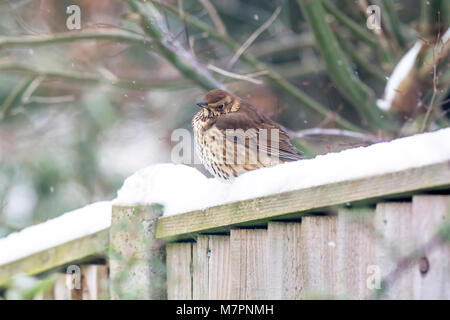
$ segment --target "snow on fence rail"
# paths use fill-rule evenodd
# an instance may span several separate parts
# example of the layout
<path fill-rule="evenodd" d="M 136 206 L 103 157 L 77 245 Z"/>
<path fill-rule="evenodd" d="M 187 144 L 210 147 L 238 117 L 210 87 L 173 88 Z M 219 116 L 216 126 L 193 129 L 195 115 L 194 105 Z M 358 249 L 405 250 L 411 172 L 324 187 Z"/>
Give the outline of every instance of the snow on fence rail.
<path fill-rule="evenodd" d="M 126 180 L 115 201 L 96 204 L 29 228 L 0 240 L 0 286 L 5 284 L 18 272 L 36 274 L 100 256 L 105 258 L 109 266 L 109 289 L 111 298 L 145 298 L 196 299 L 237 298 L 241 299 L 264 298 L 302 298 L 325 294 L 330 297 L 370 298 L 383 291 L 385 297 L 404 298 L 450 298 L 450 248 L 442 234 L 448 231 L 450 204 L 450 128 L 439 131 L 322 156 L 312 159 L 247 173 L 229 185 L 207 178 L 191 167 L 171 164 L 157 165 L 140 171 Z M 162 264 L 167 267 L 167 280 L 164 275 Z M 403 269 L 397 269 L 399 260 Z"/>

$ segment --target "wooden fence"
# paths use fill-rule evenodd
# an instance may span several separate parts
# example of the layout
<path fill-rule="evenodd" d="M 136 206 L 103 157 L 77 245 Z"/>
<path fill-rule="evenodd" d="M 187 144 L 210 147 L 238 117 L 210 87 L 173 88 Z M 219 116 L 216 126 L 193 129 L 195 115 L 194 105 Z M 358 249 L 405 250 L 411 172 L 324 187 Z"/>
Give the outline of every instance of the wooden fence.
<path fill-rule="evenodd" d="M 76 299 L 130 299 L 268 299 L 345 298 L 366 299 L 377 298 L 450 299 L 450 169 L 450 160 L 392 173 L 330 184 L 252 199 L 172 216 L 162 216 L 163 208 L 157 205 L 113 206 L 111 227 L 0 266 L 0 286 L 8 284 L 14 275 L 20 272 L 36 275 L 44 275 L 50 272 L 62 272 L 53 288 L 35 298 Z M 81 282 L 79 289 L 73 289 L 74 275 L 67 275 L 67 268 L 74 265 L 80 266 Z"/>
<path fill-rule="evenodd" d="M 385 297 L 400 299 L 450 299 L 450 246 L 445 243 L 434 243 L 434 235 L 450 210 L 450 196 L 420 195 L 412 197 L 412 201 L 379 202 L 375 208 L 339 208 L 336 215 L 319 216 L 315 215 L 305 216 L 297 221 L 283 221 L 269 222 L 265 228 L 232 228 L 229 235 L 198 235 L 195 242 L 180 242 L 167 245 L 168 288 L 168 299 L 291 299 L 314 298 L 347 298 L 362 299 L 375 298 L 383 293 Z M 395 271 L 399 264 L 398 274 L 388 279 L 389 274 Z M 389 289 L 384 292 L 376 289 L 388 285 Z M 407 257 L 411 259 L 410 265 L 403 265 Z"/>

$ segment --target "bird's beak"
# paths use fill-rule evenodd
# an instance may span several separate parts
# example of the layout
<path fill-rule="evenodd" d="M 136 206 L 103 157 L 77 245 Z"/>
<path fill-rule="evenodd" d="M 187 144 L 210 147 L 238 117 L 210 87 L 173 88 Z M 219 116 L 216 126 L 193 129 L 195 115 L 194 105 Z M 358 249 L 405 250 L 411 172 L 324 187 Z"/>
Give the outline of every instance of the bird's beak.
<path fill-rule="evenodd" d="M 204 108 L 209 104 L 206 102 L 200 102 L 196 104 L 198 105 L 198 106 L 202 108 Z"/>

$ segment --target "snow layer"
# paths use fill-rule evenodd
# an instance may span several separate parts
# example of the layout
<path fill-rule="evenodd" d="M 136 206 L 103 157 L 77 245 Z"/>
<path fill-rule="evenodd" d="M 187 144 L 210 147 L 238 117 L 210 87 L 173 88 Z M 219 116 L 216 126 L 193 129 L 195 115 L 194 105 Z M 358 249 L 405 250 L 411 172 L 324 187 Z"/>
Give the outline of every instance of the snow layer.
<path fill-rule="evenodd" d="M 377 100 L 377 104 L 380 109 L 386 110 L 390 109 L 398 90 L 399 86 L 408 75 L 413 67 L 417 56 L 423 44 L 418 40 L 413 47 L 405 54 L 396 66 L 391 75 L 386 85 L 384 95 L 384 99 Z"/>
<path fill-rule="evenodd" d="M 422 44 L 420 40 L 415 43 L 415 44 L 402 58 L 398 63 L 390 76 L 386 85 L 383 99 L 377 99 L 377 106 L 381 109 L 385 110 L 389 110 L 391 107 L 400 85 L 406 78 L 414 66 L 417 56 L 422 48 Z M 441 39 L 444 44 L 450 39 L 450 27 L 444 34 Z"/>
<path fill-rule="evenodd" d="M 24 229 L 19 232 L 13 233 L 4 238 L 0 239 L 0 265 L 13 261 L 32 254 L 102 230 L 109 228 L 111 221 L 111 201 L 104 201 L 95 203 L 79 209 L 66 213 L 61 216 L 33 226 Z"/>
<path fill-rule="evenodd" d="M 164 215 L 171 215 L 252 198 L 342 181 L 388 173 L 450 160 L 450 128 L 430 133 L 422 134 L 391 141 L 319 156 L 313 159 L 282 164 L 274 167 L 251 171 L 238 177 L 231 183 L 224 183 L 212 178 L 207 178 L 194 168 L 182 165 L 168 164 L 159 164 L 140 170 L 126 180 L 113 204 L 126 205 L 158 203 L 164 205 Z"/>
<path fill-rule="evenodd" d="M 442 42 L 445 43 L 450 40 L 450 29 L 449 27 L 442 37 Z"/>

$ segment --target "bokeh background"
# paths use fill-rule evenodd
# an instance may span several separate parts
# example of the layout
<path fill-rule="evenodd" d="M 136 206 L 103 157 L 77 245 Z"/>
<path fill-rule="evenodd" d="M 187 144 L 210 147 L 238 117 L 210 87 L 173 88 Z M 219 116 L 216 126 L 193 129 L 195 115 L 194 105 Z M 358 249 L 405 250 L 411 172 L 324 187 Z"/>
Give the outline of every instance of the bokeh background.
<path fill-rule="evenodd" d="M 177 128 L 191 129 L 191 120 L 204 93 L 218 83 L 251 102 L 293 132 L 301 132 L 294 143 L 309 156 L 335 151 L 419 132 L 418 118 L 423 120 L 424 112 L 386 115 L 393 118 L 394 129 L 375 124 L 360 115 L 357 104 L 344 95 L 330 69 L 333 61 L 326 61 L 312 29 L 297 0 L 174 0 L 148 1 L 155 11 L 147 13 L 147 1 L 134 1 L 104 0 L 9 0 L 0 2 L 0 237 L 4 235 L 96 201 L 114 198 L 125 178 L 137 170 L 153 163 L 171 161 L 171 132 Z M 419 37 L 430 40 L 432 49 L 436 35 L 445 31 L 449 21 L 445 11 L 440 12 L 440 21 L 436 19 L 436 10 L 449 10 L 444 1 L 399 0 L 395 1 L 371 1 L 381 7 L 383 27 L 381 37 L 365 27 L 367 19 L 364 9 L 369 1 L 331 0 L 325 19 L 331 28 L 346 59 L 345 63 L 358 80 L 367 86 L 376 99 L 383 96 L 385 84 L 396 64 Z M 338 135 L 301 135 L 302 129 L 340 128 L 335 119 L 337 114 L 368 134 L 367 139 Z M 444 110 L 448 83 L 440 81 L 438 97 L 432 97 L 433 86 L 422 82 L 415 92 L 421 97 L 423 111 L 432 98 L 437 109 Z M 328 117 L 309 108 L 287 87 L 274 80 L 273 72 L 330 111 Z M 81 30 L 68 31 L 66 7 L 77 4 L 81 9 Z M 330 12 L 334 7 L 371 39 L 365 41 L 356 32 Z M 95 34 L 88 40 L 72 39 L 61 41 L 53 40 L 66 32 Z M 230 61 L 240 45 L 244 44 L 252 35 L 256 37 L 241 57 L 230 67 Z M 426 130 L 447 126 L 444 112 L 439 114 Z M 214 32 L 214 36 L 183 18 L 187 16 L 207 26 Z M 214 67 L 251 78 L 243 80 L 213 71 Z M 448 63 L 436 66 L 435 77 L 448 69 Z M 272 17 L 273 21 L 256 36 L 255 32 Z M 49 37 L 48 43 L 32 42 L 35 38 Z M 149 15 L 155 29 L 145 28 Z M 249 56 L 260 64 L 248 63 Z M 235 46 L 225 45 L 230 38 Z M 125 40 L 134 36 L 138 41 Z"/>

